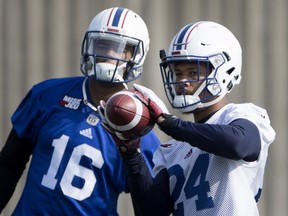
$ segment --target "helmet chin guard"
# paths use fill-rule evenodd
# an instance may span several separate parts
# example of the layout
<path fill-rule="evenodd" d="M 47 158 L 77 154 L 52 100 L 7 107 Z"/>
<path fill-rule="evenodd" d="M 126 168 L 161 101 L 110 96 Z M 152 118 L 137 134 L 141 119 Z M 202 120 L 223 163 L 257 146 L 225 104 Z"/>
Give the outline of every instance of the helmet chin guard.
<path fill-rule="evenodd" d="M 107 82 L 123 82 L 123 72 L 126 67 L 126 63 L 121 65 L 121 66 L 115 68 L 115 66 L 114 64 L 102 62 L 103 63 L 96 63 L 94 69 L 94 65 L 88 72 L 88 76 L 91 77 L 95 77 L 95 79 L 100 81 Z"/>
<path fill-rule="evenodd" d="M 184 95 L 176 95 L 173 101 L 173 108 L 178 108 L 181 112 L 186 113 L 191 112 L 198 108 L 201 108 L 208 107 L 220 101 L 225 95 L 218 96 L 217 98 L 209 102 L 198 102 L 201 101 L 199 97 L 190 95 L 182 96 Z M 185 105 L 186 104 L 188 105 Z"/>

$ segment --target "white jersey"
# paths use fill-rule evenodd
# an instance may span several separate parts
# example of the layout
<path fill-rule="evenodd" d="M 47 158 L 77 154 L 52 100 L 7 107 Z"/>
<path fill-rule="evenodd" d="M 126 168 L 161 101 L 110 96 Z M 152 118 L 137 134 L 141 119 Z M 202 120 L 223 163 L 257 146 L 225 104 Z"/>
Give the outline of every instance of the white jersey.
<path fill-rule="evenodd" d="M 228 215 L 239 216 L 254 216 L 259 215 L 256 201 L 259 197 L 262 189 L 265 164 L 267 158 L 269 145 L 274 141 L 276 133 L 271 126 L 269 118 L 265 110 L 250 103 L 244 104 L 228 104 L 212 116 L 206 123 L 209 124 L 230 124 L 234 119 L 244 118 L 249 120 L 255 124 L 260 132 L 261 140 L 261 152 L 257 161 L 253 162 L 247 162 L 243 160 L 234 160 L 208 153 L 190 145 L 188 143 L 172 140 L 158 148 L 153 157 L 155 165 L 154 169 L 155 175 L 163 168 L 167 169 L 170 177 L 170 193 L 174 201 L 174 215 L 189 216 L 224 216 Z"/>

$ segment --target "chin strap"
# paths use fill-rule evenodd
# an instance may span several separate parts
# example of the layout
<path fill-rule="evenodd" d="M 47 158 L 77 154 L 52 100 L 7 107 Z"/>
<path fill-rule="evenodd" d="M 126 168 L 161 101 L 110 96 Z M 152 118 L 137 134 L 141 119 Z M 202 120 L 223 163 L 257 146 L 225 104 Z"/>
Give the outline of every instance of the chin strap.
<path fill-rule="evenodd" d="M 220 101 L 225 95 L 225 94 L 218 96 L 216 99 L 206 103 L 205 104 L 204 102 L 202 107 L 207 107 L 212 105 Z"/>
<path fill-rule="evenodd" d="M 184 108 L 179 108 L 179 110 L 183 113 L 188 113 L 194 111 L 195 109 L 207 107 L 213 105 L 221 100 L 225 95 L 226 94 L 219 96 L 213 100 L 209 102 L 204 103 L 200 102 L 196 103 L 193 105 L 188 106 Z M 183 96 L 176 96 L 173 102 L 173 106 L 178 107 L 179 107 L 179 104 L 183 104 Z M 190 95 L 186 95 L 186 100 L 188 101 L 188 105 L 189 104 L 193 104 L 195 100 L 196 99 L 192 96 L 191 96 L 192 100 L 189 102 L 189 97 Z"/>

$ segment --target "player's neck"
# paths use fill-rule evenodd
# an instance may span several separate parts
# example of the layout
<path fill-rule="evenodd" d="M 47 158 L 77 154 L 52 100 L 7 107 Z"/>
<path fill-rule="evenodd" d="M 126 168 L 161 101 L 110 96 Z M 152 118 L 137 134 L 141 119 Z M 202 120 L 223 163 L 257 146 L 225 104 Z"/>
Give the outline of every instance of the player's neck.
<path fill-rule="evenodd" d="M 216 112 L 229 103 L 226 97 L 223 97 L 220 101 L 213 105 L 208 107 L 203 107 L 205 108 L 198 109 L 193 112 L 194 117 L 194 121 L 197 122 L 201 122 L 201 120 L 206 118 L 206 117 L 211 115 Z"/>
<path fill-rule="evenodd" d="M 124 90 L 125 88 L 123 84 L 118 84 L 104 83 L 98 82 L 95 80 L 89 79 L 89 92 L 92 100 L 94 104 L 98 106 L 101 99 L 102 100 L 107 101 L 111 95 L 112 96 L 115 93 L 119 91 Z"/>

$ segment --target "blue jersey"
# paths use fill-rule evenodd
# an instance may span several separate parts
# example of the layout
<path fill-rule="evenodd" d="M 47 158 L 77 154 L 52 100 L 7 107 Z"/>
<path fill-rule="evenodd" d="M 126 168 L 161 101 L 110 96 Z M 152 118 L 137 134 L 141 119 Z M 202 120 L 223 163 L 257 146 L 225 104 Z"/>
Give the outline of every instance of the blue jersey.
<path fill-rule="evenodd" d="M 101 120 L 99 114 L 83 103 L 83 91 L 86 91 L 89 100 L 88 81 L 82 90 L 82 86 L 85 77 L 75 77 L 71 78 L 52 79 L 41 83 L 32 88 L 12 116 L 12 123 L 19 137 L 31 140 L 34 148 L 23 193 L 12 215 L 117 215 L 117 200 L 120 192 L 128 192 L 126 176 L 120 155 L 111 136 L 101 127 Z M 155 133 L 151 132 L 142 138 L 141 150 L 145 157 L 149 167 L 152 171 L 153 164 L 151 160 L 153 152 L 160 145 Z"/>

